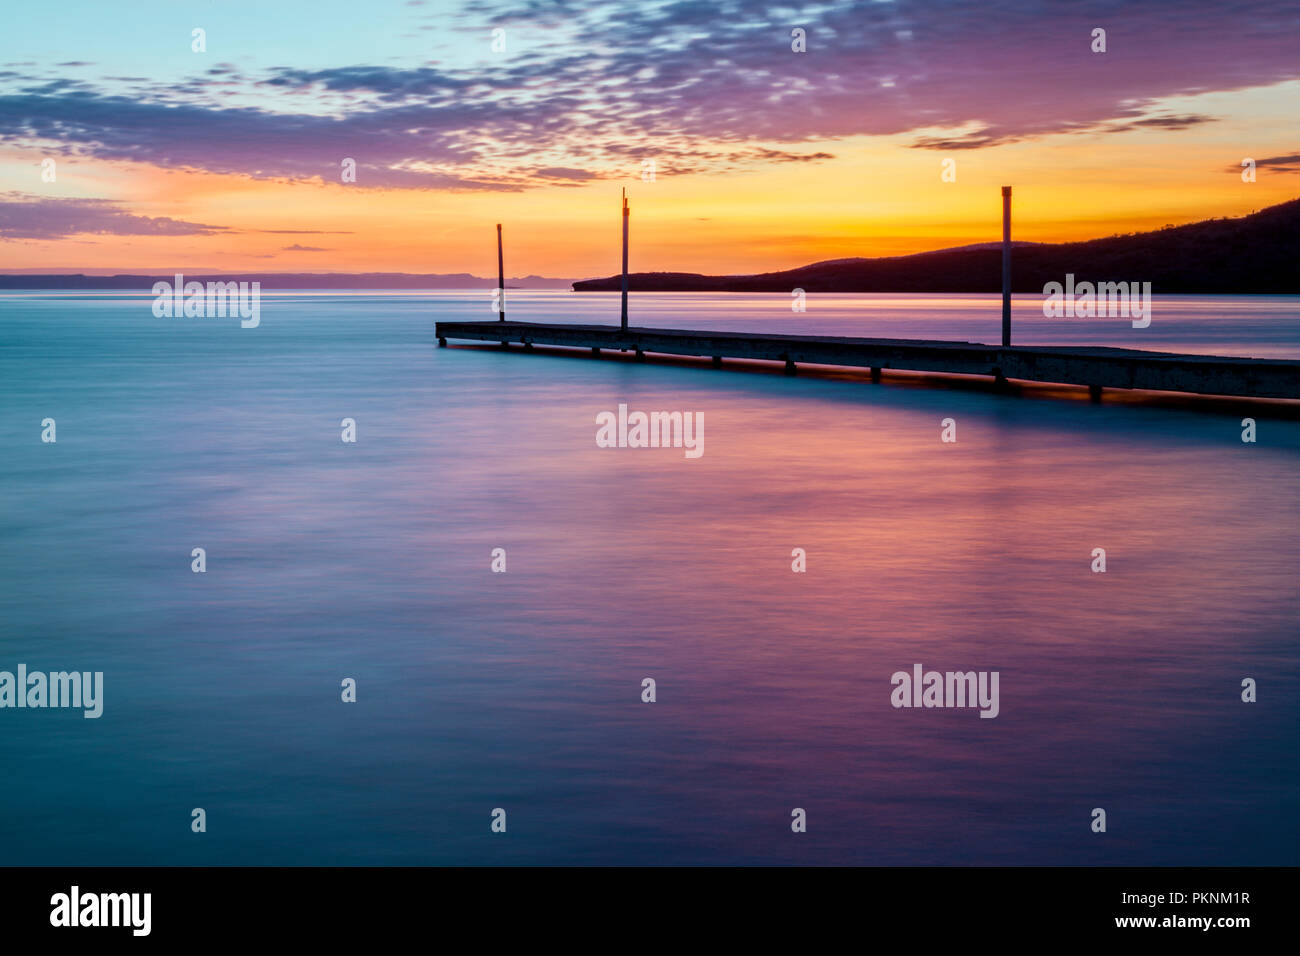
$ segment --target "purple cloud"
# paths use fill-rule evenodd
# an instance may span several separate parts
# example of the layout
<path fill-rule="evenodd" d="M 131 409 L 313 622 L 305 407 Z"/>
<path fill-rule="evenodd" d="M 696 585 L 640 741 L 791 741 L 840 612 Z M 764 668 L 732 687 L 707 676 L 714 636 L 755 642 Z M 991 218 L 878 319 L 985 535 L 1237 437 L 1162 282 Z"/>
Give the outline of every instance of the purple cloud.
<path fill-rule="evenodd" d="M 760 164 L 826 160 L 837 138 L 863 134 L 908 136 L 921 149 L 981 149 L 1058 133 L 1107 134 L 1144 128 L 1189 129 L 1215 119 L 1199 114 L 1171 115 L 1159 109 L 1162 98 L 1267 85 L 1300 77 L 1294 5 L 1286 2 L 1095 2 L 1052 6 L 1026 0 L 997 0 L 965 5 L 938 2 L 853 0 L 782 9 L 762 0 L 591 3 L 587 0 L 484 0 L 470 17 L 478 24 L 509 23 L 513 36 L 575 38 L 528 45 L 478 70 L 344 64 L 323 70 L 283 66 L 248 75 L 226 62 L 180 84 L 138 84 L 127 93 L 79 80 L 28 76 L 8 78 L 0 102 L 0 137 L 33 148 L 59 148 L 71 155 L 268 178 L 338 182 L 340 161 L 356 160 L 356 188 L 407 188 L 455 191 L 517 191 L 540 185 L 574 185 L 639 172 L 641 159 L 654 158 L 658 176 L 724 172 Z M 1098 25 L 1107 31 L 1107 53 L 1092 53 L 1091 32 Z M 807 52 L 791 52 L 791 30 L 806 30 Z M 443 18 L 413 6 L 413 15 Z"/>
<path fill-rule="evenodd" d="M 69 236 L 86 234 L 149 236 L 208 235 L 226 231 L 226 227 L 188 222 L 167 217 L 148 217 L 127 213 L 114 201 L 102 199 L 44 198 L 9 192 L 0 195 L 0 237 L 7 239 L 61 239 Z"/>
<path fill-rule="evenodd" d="M 1268 169 L 1278 172 L 1288 173 L 1293 172 L 1300 172 L 1300 152 L 1255 160 L 1256 169 Z M 1242 167 L 1238 164 L 1227 167 L 1228 172 L 1240 173 Z"/>

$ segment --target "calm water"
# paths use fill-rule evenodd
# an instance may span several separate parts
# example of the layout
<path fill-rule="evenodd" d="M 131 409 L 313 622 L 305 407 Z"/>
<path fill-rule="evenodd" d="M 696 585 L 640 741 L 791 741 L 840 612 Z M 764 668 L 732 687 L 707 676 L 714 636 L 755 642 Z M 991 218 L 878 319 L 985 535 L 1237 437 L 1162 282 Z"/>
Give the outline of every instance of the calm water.
<path fill-rule="evenodd" d="M 858 374 L 799 376 L 433 346 L 434 318 L 490 318 L 484 294 L 264 296 L 260 329 L 221 319 L 154 319 L 148 297 L 56 295 L 0 297 L 0 670 L 103 670 L 106 702 L 98 721 L 64 710 L 0 710 L 0 864 L 847 863 L 918 864 L 1298 864 L 1300 422 L 1271 408 L 1117 400 L 1093 407 L 1076 392 L 1012 398 L 968 388 L 866 383 Z M 795 316 L 783 296 L 634 296 L 634 324 L 996 340 L 995 297 L 823 297 Z M 1016 309 L 1017 339 L 1300 358 L 1300 299 L 1161 298 L 1151 325 L 1043 319 L 1032 299 Z M 890 674 L 919 662 L 934 670 L 999 670 L 1001 715 L 890 707 Z M 594 415 L 618 406 L 703 412 L 706 452 L 596 448 Z M 515 293 L 511 317 L 602 322 L 617 314 L 615 297 Z M 1258 418 L 1259 442 L 1240 442 L 1244 414 Z M 808 810 L 808 833 L 790 833 L 790 808 Z M 493 807 L 508 810 L 508 834 L 488 831 Z M 1108 833 L 1089 832 L 1091 808 L 1108 810 Z M 1240 702 L 1242 677 L 1258 680 L 1258 704 Z M 808 574 L 790 573 L 793 547 L 808 550 Z M 489 573 L 494 547 L 507 549 L 508 573 Z M 190 832 L 191 808 L 207 810 L 208 833 Z M 1089 571 L 1093 547 L 1107 549 L 1107 574 Z M 340 702 L 342 678 L 357 679 L 358 703 Z M 357 420 L 358 443 L 340 442 L 342 418 Z M 44 417 L 57 419 L 57 444 L 39 441 Z M 207 549 L 207 573 L 190 572 L 192 548 Z M 938 441 L 945 417 L 957 420 L 957 444 Z M 645 676 L 657 680 L 657 703 L 639 701 Z"/>

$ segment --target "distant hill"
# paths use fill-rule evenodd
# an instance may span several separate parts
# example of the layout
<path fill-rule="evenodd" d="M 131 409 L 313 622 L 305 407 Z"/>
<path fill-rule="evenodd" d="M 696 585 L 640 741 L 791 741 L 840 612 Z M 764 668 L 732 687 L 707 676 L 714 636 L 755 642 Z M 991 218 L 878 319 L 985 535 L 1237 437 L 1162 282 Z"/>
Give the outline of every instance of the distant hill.
<path fill-rule="evenodd" d="M 1062 282 L 1069 272 L 1079 281 L 1150 281 L 1154 293 L 1300 294 L 1300 202 L 1299 198 L 1240 218 L 1214 219 L 1155 231 L 1072 243 L 1013 243 L 1012 282 L 1014 293 L 1040 293 L 1048 281 Z M 689 273 L 636 273 L 629 276 L 629 289 L 637 291 L 785 292 L 799 287 L 808 292 L 985 293 L 1001 292 L 1001 243 L 993 242 L 900 257 L 837 259 L 785 271 L 751 275 L 712 276 Z M 621 276 L 574 282 L 574 291 L 613 291 L 621 288 Z"/>
<path fill-rule="evenodd" d="M 260 273 L 228 274 L 184 272 L 185 281 L 235 281 L 260 282 L 262 290 L 311 289 L 455 289 L 496 288 L 497 278 L 481 278 L 469 274 L 343 273 Z M 174 273 L 161 274 L 121 274 L 106 276 L 75 274 L 0 274 L 0 289 L 78 290 L 127 289 L 149 292 L 155 281 L 174 282 Z M 529 276 L 521 278 L 506 278 L 507 288 L 539 289 L 570 289 L 574 280 Z"/>

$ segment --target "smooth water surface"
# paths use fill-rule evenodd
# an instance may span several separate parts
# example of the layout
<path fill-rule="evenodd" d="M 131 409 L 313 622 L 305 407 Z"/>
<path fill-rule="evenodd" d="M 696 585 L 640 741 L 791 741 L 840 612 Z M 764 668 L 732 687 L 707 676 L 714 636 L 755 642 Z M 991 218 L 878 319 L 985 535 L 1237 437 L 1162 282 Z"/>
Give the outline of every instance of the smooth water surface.
<path fill-rule="evenodd" d="M 263 295 L 260 328 L 225 319 L 155 319 L 149 295 L 36 294 L 0 296 L 0 669 L 104 671 L 104 716 L 92 721 L 71 710 L 0 709 L 0 864 L 1298 864 L 1300 422 L 1279 410 L 1082 399 L 1076 394 L 1015 396 L 838 373 L 784 378 L 780 373 L 434 346 L 435 319 L 490 319 L 486 293 Z M 815 296 L 801 315 L 782 296 L 634 295 L 634 325 L 996 341 L 996 296 Z M 1300 299 L 1159 296 L 1151 325 L 1043 319 L 1034 299 L 1016 303 L 1016 341 L 1300 358 Z M 929 670 L 998 670 L 1001 713 L 890 707 L 891 674 L 920 662 Z M 678 449 L 598 449 L 594 416 L 618 407 L 704 413 L 705 454 L 691 461 Z M 513 292 L 511 319 L 617 321 L 617 296 Z M 1257 417 L 1258 442 L 1241 442 L 1243 414 Z M 508 833 L 489 832 L 494 807 L 508 810 Z M 793 807 L 807 809 L 808 833 L 790 833 Z M 1108 832 L 1090 832 L 1092 808 L 1107 809 Z M 792 548 L 807 550 L 808 573 L 791 573 Z M 192 808 L 207 810 L 207 833 L 190 832 Z M 1258 681 L 1258 703 L 1240 701 L 1244 677 Z M 42 419 L 57 420 L 57 443 L 41 443 Z M 357 680 L 357 703 L 339 700 L 344 677 Z M 340 441 L 342 419 L 356 419 L 358 442 Z M 642 678 L 657 681 L 657 702 L 641 703 Z M 958 442 L 940 442 L 942 419 L 955 419 Z M 507 573 L 489 571 L 496 547 L 507 549 Z M 207 573 L 190 571 L 195 547 L 207 549 Z M 1089 570 L 1097 547 L 1106 549 L 1107 573 Z"/>

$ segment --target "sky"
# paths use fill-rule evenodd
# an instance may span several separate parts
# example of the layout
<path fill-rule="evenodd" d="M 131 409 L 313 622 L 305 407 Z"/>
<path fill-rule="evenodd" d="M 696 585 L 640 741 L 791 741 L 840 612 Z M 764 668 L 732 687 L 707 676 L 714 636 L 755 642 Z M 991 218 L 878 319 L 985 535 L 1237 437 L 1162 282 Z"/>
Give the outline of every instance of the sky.
<path fill-rule="evenodd" d="M 235 0 L 61 0 L 56 4 L 10 4 L 0 41 L 0 270 L 11 272 L 496 272 L 495 223 L 504 223 L 508 274 L 582 278 L 619 271 L 622 189 L 631 197 L 632 271 L 761 272 L 843 257 L 895 255 L 1000 238 L 1001 184 L 1014 187 L 1014 238 L 1039 241 L 1086 239 L 1250 212 L 1300 195 L 1300 3 L 1290 2 L 1084 2 L 851 0 L 808 3 L 664 0 L 408 0 L 239 2 Z M 1255 161 L 1255 182 L 1243 182 L 1241 163 Z M 355 181 L 344 181 L 345 160 L 355 162 Z"/>

